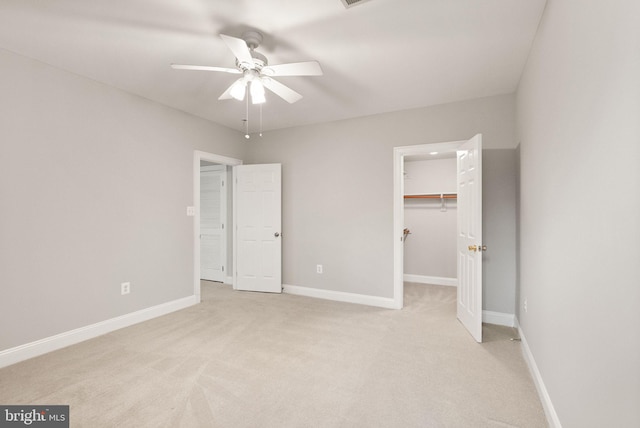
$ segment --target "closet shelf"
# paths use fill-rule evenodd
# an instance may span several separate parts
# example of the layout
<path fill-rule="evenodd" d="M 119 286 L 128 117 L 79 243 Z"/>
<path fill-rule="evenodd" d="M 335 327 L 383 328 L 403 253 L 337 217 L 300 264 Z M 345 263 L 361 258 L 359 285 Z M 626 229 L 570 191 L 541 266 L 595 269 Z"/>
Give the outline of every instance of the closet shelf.
<path fill-rule="evenodd" d="M 457 194 L 455 193 L 432 193 L 430 194 L 408 194 L 404 195 L 405 200 L 406 199 L 457 199 Z"/>

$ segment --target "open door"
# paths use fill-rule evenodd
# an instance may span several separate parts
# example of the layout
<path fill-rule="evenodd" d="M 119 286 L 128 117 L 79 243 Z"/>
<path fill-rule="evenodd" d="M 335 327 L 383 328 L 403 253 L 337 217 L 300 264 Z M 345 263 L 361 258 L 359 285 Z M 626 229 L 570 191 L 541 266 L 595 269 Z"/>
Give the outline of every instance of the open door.
<path fill-rule="evenodd" d="M 459 284 L 457 292 L 457 317 L 472 335 L 477 342 L 482 342 L 482 252 L 484 248 L 482 244 L 482 139 L 480 133 L 459 147 L 457 151 L 457 176 L 458 182 L 457 189 L 458 193 L 457 250 L 458 257 L 457 266 Z"/>
<path fill-rule="evenodd" d="M 236 251 L 234 288 L 238 290 L 282 293 L 281 268 L 281 164 L 263 164 L 261 165 L 240 165 L 233 168 L 234 179 L 236 243 Z"/>

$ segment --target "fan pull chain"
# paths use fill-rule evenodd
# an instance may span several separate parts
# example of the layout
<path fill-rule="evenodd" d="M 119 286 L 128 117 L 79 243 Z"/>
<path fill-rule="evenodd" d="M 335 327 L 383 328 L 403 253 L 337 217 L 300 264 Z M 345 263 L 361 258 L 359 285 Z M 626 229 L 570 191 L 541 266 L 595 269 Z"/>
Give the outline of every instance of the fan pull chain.
<path fill-rule="evenodd" d="M 246 96 L 246 105 L 245 128 L 245 138 L 248 139 L 250 138 L 249 131 L 249 97 L 247 93 Z"/>
<path fill-rule="evenodd" d="M 263 122 L 262 119 L 262 109 L 263 105 L 262 102 L 259 106 L 260 119 L 259 130 L 259 136 L 262 137 Z"/>

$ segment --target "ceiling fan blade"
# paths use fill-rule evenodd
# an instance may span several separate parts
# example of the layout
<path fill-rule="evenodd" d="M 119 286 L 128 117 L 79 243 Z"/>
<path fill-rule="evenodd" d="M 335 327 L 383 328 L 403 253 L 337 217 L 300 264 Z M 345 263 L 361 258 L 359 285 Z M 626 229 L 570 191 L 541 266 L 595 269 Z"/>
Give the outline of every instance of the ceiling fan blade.
<path fill-rule="evenodd" d="M 232 99 L 231 92 L 232 89 L 236 83 L 237 82 L 242 80 L 244 78 L 240 78 L 235 81 L 219 96 L 218 100 L 221 100 Z"/>
<path fill-rule="evenodd" d="M 290 103 L 294 103 L 299 100 L 303 98 L 303 96 L 286 86 L 280 83 L 275 80 L 268 78 L 261 79 L 264 86 L 282 98 L 286 101 Z"/>
<path fill-rule="evenodd" d="M 317 76 L 324 75 L 320 65 L 317 61 L 306 61 L 308 62 L 303 62 L 283 64 L 269 66 L 262 68 L 262 73 L 269 76 Z"/>
<path fill-rule="evenodd" d="M 173 69 L 191 70 L 212 71 L 216 71 L 229 73 L 234 74 L 239 74 L 243 73 L 240 70 L 233 68 L 207 66 L 191 65 L 177 64 L 170 64 Z"/>
<path fill-rule="evenodd" d="M 254 64 L 254 62 L 249 49 L 246 42 L 242 39 L 220 34 L 220 36 L 223 40 L 227 46 L 233 53 L 238 60 L 239 63 L 246 63 L 252 65 Z"/>

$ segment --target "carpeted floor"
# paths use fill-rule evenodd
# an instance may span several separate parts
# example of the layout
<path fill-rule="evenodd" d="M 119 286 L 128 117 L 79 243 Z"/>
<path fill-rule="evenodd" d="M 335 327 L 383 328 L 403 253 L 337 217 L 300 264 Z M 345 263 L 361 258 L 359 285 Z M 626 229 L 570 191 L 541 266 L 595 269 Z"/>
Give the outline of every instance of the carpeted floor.
<path fill-rule="evenodd" d="M 288 295 L 235 292 L 228 286 L 202 282 L 202 304 L 33 359 L 0 370 L 0 404 L 70 404 L 71 427 L 448 427 L 547 427 L 546 420 L 518 342 L 508 340 L 517 334 L 512 328 L 484 325 L 485 343 L 478 345 L 455 318 L 455 287 L 405 284 L 405 309 L 396 311 Z"/>

